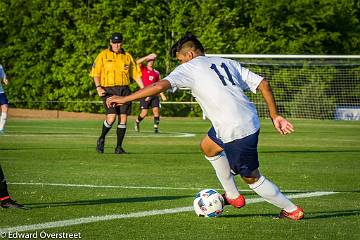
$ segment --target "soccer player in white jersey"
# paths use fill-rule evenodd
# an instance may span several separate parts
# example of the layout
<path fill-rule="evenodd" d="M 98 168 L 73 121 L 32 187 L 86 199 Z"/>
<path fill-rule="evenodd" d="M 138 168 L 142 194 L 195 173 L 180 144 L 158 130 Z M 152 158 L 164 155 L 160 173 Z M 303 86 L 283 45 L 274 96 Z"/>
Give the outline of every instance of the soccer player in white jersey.
<path fill-rule="evenodd" d="M 4 91 L 1 81 L 3 81 L 6 86 L 8 83 L 8 81 L 4 70 L 1 64 L 0 66 L 0 104 L 1 108 L 0 125 L 0 134 L 4 133 L 5 125 L 7 120 L 8 106 L 8 100 Z"/>
<path fill-rule="evenodd" d="M 259 166 L 257 148 L 260 125 L 255 106 L 244 94 L 245 89 L 253 92 L 260 91 L 266 103 L 275 128 L 281 134 L 291 134 L 294 130 L 292 124 L 278 114 L 273 94 L 268 82 L 260 76 L 242 67 L 237 61 L 216 57 L 205 57 L 204 48 L 198 39 L 193 34 L 187 34 L 175 43 L 171 50 L 171 55 L 176 57 L 181 64 L 162 80 L 125 97 L 114 96 L 107 99 L 108 106 L 115 104 L 120 105 L 138 99 L 154 95 L 169 89 L 173 91 L 181 87 L 190 88 L 192 93 L 213 125 L 200 144 L 201 149 L 214 168 L 217 176 L 225 191 L 224 197 L 227 203 L 237 208 L 245 206 L 245 197 L 239 193 L 232 176 L 239 174 L 252 190 L 268 202 L 280 208 L 279 218 L 286 218 L 298 221 L 304 217 L 304 213 L 302 209 L 291 202 L 286 196 L 282 194 L 277 186 L 262 175 L 258 169 Z"/>

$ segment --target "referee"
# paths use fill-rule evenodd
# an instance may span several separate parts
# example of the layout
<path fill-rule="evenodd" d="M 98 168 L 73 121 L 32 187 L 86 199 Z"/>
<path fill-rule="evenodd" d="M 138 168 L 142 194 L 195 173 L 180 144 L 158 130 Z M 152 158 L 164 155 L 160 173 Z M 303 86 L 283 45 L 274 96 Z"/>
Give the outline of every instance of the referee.
<path fill-rule="evenodd" d="M 122 154 L 126 153 L 122 146 L 123 141 L 126 131 L 127 116 L 131 113 L 131 102 L 121 106 L 111 107 L 106 106 L 106 99 L 110 96 L 114 95 L 121 96 L 126 96 L 131 94 L 129 86 L 131 78 L 136 81 L 140 88 L 143 88 L 143 84 L 141 78 L 141 72 L 139 67 L 136 63 L 131 55 L 122 48 L 123 44 L 123 37 L 121 33 L 113 33 L 110 39 L 110 44 L 109 48 L 102 51 L 100 53 L 93 64 L 90 75 L 94 80 L 95 86 L 99 96 L 102 98 L 106 112 L 106 118 L 103 124 L 101 134 L 97 141 L 96 151 L 100 153 L 104 153 L 105 137 L 110 130 L 118 115 L 118 123 L 116 132 L 117 134 L 117 145 L 115 149 L 115 154 Z"/>

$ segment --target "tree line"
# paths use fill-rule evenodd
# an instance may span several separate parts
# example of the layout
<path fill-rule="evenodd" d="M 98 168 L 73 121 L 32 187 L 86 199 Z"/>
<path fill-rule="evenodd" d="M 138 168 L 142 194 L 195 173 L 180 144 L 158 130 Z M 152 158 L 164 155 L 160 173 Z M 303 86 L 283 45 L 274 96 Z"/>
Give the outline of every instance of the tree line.
<path fill-rule="evenodd" d="M 108 46 L 109 38 L 113 32 L 120 32 L 124 35 L 125 47 L 136 59 L 155 51 L 158 56 L 155 66 L 164 77 L 179 63 L 169 57 L 169 50 L 173 43 L 186 32 L 191 32 L 197 35 L 203 44 L 207 53 L 295 54 L 360 54 L 360 2 L 356 0 L 236 0 L 100 0 L 1 0 L 0 5 L 0 60 L 12 82 L 6 89 L 7 95 L 16 107 L 59 109 L 70 111 L 79 111 L 98 112 L 102 109 L 101 105 L 88 102 L 99 100 L 89 72 L 94 59 L 100 51 Z M 170 100 L 180 100 L 185 97 L 183 92 L 170 97 Z M 175 114 L 174 110 L 163 110 L 164 114 Z M 62 103 L 52 104 L 59 101 Z"/>

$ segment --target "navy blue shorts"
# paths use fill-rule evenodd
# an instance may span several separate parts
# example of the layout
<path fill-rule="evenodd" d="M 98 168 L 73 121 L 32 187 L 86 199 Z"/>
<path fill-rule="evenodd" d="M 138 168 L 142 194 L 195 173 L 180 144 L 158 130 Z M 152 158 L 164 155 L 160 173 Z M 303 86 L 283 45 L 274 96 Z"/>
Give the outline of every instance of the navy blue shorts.
<path fill-rule="evenodd" d="M 222 148 L 224 149 L 224 144 L 218 137 L 217 139 L 216 133 L 214 129 L 214 127 L 211 127 L 208 132 L 208 135 L 211 140 L 212 140 L 218 145 Z"/>
<path fill-rule="evenodd" d="M 8 104 L 8 100 L 5 94 L 6 93 L 0 93 L 0 105 L 3 105 Z"/>
<path fill-rule="evenodd" d="M 159 97 L 157 96 L 151 96 L 149 101 L 145 101 L 145 98 L 141 99 L 140 100 L 140 108 L 143 109 L 149 109 L 150 107 L 152 108 L 159 107 L 160 105 Z"/>
<path fill-rule="evenodd" d="M 259 165 L 257 148 L 258 142 L 259 130 L 255 133 L 244 138 L 235 140 L 231 142 L 225 144 L 219 139 L 216 136 L 215 130 L 212 127 L 208 132 L 208 136 L 216 143 L 223 148 L 225 152 L 228 159 L 231 170 L 236 174 L 240 174 L 241 176 L 246 177 L 251 176 L 251 174 L 254 170 L 258 169 Z"/>

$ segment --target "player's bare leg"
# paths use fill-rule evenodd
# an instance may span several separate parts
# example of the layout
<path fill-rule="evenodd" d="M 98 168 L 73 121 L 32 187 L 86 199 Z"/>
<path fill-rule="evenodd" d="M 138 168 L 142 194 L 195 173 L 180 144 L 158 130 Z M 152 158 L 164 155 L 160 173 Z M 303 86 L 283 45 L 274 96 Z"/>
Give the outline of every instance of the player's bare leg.
<path fill-rule="evenodd" d="M 224 198 L 227 204 L 229 204 L 237 208 L 243 207 L 245 204 L 245 200 L 244 196 L 239 193 L 232 174 L 230 168 L 228 160 L 225 153 L 221 147 L 212 140 L 211 140 L 207 134 L 202 140 L 200 144 L 200 147 L 206 158 L 211 163 L 220 182 L 222 186 L 225 191 Z"/>
<path fill-rule="evenodd" d="M 146 117 L 148 113 L 148 109 L 141 109 L 141 111 L 136 120 L 135 121 L 134 127 L 136 132 L 140 132 L 140 124 L 142 120 Z"/>

